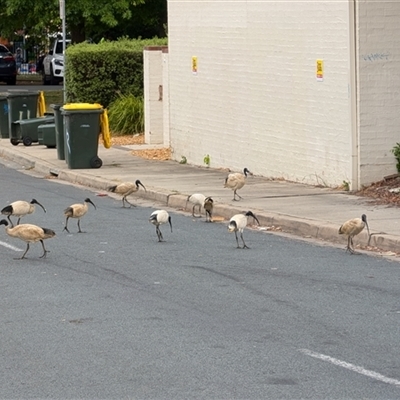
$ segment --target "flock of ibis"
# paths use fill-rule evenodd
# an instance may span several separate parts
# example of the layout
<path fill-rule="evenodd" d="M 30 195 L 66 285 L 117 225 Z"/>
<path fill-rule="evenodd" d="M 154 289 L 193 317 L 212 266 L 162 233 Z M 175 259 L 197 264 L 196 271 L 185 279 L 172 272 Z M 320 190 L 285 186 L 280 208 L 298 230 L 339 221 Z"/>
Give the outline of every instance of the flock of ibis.
<path fill-rule="evenodd" d="M 34 212 L 36 204 L 46 212 L 46 208 L 34 198 L 30 202 L 20 200 L 13 202 L 2 209 L 1 214 L 7 216 L 8 221 L 4 219 L 0 220 L 0 225 L 5 225 L 5 231 L 11 237 L 17 238 L 25 242 L 27 246 L 22 256 L 16 259 L 25 259 L 31 243 L 41 242 L 43 253 L 39 258 L 45 258 L 48 252 L 44 245 L 44 240 L 52 238 L 56 235 L 52 229 L 40 227 L 32 224 L 20 224 L 21 218 Z M 338 233 L 347 236 L 347 245 L 346 250 L 355 255 L 353 238 L 361 232 L 366 226 L 370 237 L 366 214 L 362 214 L 361 218 L 355 218 L 347 221 L 340 226 Z M 243 214 L 236 214 L 230 219 L 227 227 L 229 232 L 234 232 L 238 248 L 248 249 L 243 237 L 243 232 L 248 224 L 249 216 L 260 225 L 258 218 L 250 210 Z M 214 202 L 212 198 L 199 193 L 188 196 L 187 201 L 193 204 L 192 211 L 192 217 L 201 217 L 201 209 L 205 211 L 206 222 L 212 222 Z M 80 222 L 81 218 L 87 213 L 90 204 L 96 209 L 95 204 L 87 197 L 83 203 L 72 204 L 64 210 L 65 222 L 64 230 L 69 233 L 68 222 L 70 218 L 77 219 L 78 233 L 82 233 Z M 141 185 L 146 192 L 145 186 L 137 179 L 134 183 L 124 182 L 107 188 L 107 191 L 121 195 L 123 208 L 126 202 L 131 208 L 136 206 L 128 201 L 127 196 L 138 191 Z M 243 198 L 236 192 L 245 186 L 247 175 L 252 175 L 248 168 L 244 168 L 243 173 L 230 173 L 225 180 L 224 187 L 233 190 L 233 200 L 237 201 Z M 162 209 L 154 211 L 150 216 L 149 222 L 155 226 L 158 242 L 164 241 L 160 225 L 169 223 L 172 233 L 172 224 L 171 217 L 167 211 Z M 11 221 L 11 216 L 18 218 L 15 224 Z M 239 244 L 238 231 L 243 245 Z M 199 215 L 195 215 L 196 207 Z"/>

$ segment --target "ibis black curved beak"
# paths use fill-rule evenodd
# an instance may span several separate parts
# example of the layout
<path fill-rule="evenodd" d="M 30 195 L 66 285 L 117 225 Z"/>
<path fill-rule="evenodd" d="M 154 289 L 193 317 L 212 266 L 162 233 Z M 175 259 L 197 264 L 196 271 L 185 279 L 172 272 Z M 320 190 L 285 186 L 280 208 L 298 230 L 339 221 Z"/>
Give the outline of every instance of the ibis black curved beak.
<path fill-rule="evenodd" d="M 368 235 L 368 243 L 367 245 L 369 246 L 371 238 L 371 236 L 368 223 L 367 221 L 367 217 L 364 213 L 361 217 L 362 221 L 364 222 L 366 227 L 367 227 Z"/>
<path fill-rule="evenodd" d="M 94 207 L 96 209 L 97 209 L 94 203 L 88 198 L 84 200 L 86 201 L 85 202 L 91 203 Z"/>
<path fill-rule="evenodd" d="M 145 191 L 147 191 L 144 185 L 138 180 L 137 179 L 136 184 L 142 186 L 143 187 Z"/>
<path fill-rule="evenodd" d="M 250 211 L 249 210 L 246 214 L 246 216 L 251 216 L 256 222 L 257 220 L 258 225 L 260 225 L 258 218 Z"/>
<path fill-rule="evenodd" d="M 32 199 L 31 204 L 36 204 L 40 206 L 42 208 L 45 213 L 46 213 L 46 210 L 43 205 L 39 203 L 36 199 Z"/>
<path fill-rule="evenodd" d="M 370 231 L 369 228 L 367 221 L 365 221 L 365 224 L 367 228 L 368 234 L 368 240 L 367 244 L 368 246 L 370 245 L 371 237 Z"/>

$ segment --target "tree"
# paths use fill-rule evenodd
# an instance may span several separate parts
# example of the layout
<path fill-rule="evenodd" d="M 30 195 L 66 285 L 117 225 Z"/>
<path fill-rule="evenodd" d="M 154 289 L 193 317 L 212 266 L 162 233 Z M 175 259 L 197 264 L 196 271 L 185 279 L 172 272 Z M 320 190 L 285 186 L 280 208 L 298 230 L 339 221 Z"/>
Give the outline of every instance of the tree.
<path fill-rule="evenodd" d="M 73 42 L 79 43 L 95 36 L 99 39 L 104 36 L 112 38 L 124 36 L 133 37 L 141 36 L 146 37 L 165 34 L 162 29 L 166 22 L 167 0 L 65 0 L 66 22 L 67 28 Z M 18 31 L 23 30 L 30 35 L 45 36 L 48 34 L 61 31 L 61 20 L 59 14 L 59 0 L 0 0 L 0 36 L 5 37 L 11 37 Z"/>
<path fill-rule="evenodd" d="M 103 37 L 110 40 L 115 40 L 122 37 L 150 39 L 156 36 L 160 38 L 167 36 L 166 32 L 167 20 L 167 0 L 146 0 L 144 3 L 131 7 L 131 16 L 127 19 L 121 19 L 116 27 L 103 24 L 95 24 L 90 31 L 90 36 L 96 43 Z"/>

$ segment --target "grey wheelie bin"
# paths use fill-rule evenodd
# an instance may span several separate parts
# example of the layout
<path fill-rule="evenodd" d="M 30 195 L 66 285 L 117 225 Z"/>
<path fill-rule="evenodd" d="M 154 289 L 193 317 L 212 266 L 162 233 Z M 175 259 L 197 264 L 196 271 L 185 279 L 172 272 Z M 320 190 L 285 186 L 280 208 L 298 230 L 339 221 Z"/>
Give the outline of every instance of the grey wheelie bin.
<path fill-rule="evenodd" d="M 61 109 L 62 106 L 57 104 L 51 104 L 50 108 L 52 108 L 54 112 L 55 126 L 56 136 L 56 140 L 57 158 L 60 160 L 65 160 L 65 154 L 64 147 L 65 149 L 64 138 L 64 118 L 62 114 Z"/>
<path fill-rule="evenodd" d="M 102 161 L 98 156 L 98 146 L 100 130 L 100 116 L 103 112 L 102 106 L 97 104 L 81 103 L 65 104 L 60 110 L 64 118 L 64 144 L 65 158 L 69 169 L 77 169 L 100 168 L 102 165 Z"/>

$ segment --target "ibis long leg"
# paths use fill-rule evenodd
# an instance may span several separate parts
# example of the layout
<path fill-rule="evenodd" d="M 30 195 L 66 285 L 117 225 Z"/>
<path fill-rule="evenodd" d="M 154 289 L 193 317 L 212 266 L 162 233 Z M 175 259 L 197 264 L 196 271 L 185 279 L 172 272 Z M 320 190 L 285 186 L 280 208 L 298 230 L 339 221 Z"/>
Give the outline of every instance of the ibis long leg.
<path fill-rule="evenodd" d="M 239 244 L 238 237 L 237 238 L 237 233 L 235 230 L 235 235 L 237 244 L 237 248 L 241 248 Z"/>
<path fill-rule="evenodd" d="M 65 226 L 63 230 L 63 231 L 66 230 L 69 234 L 70 232 L 68 229 L 68 223 L 69 217 L 66 218 Z"/>
<path fill-rule="evenodd" d="M 128 201 L 126 197 L 125 199 L 126 201 L 130 206 L 131 207 L 136 207 L 136 205 Z"/>
<path fill-rule="evenodd" d="M 234 191 L 234 196 L 233 200 L 237 201 L 236 196 L 237 196 L 241 199 L 243 198 L 236 192 L 236 188 Z"/>
<path fill-rule="evenodd" d="M 243 248 L 249 248 L 245 243 L 242 232 L 240 233 L 243 244 Z"/>
<path fill-rule="evenodd" d="M 348 251 L 352 254 L 354 254 L 354 250 L 352 238 L 351 236 L 348 236 L 348 242 L 346 250 L 346 252 Z"/>
<path fill-rule="evenodd" d="M 158 238 L 160 242 L 163 241 L 163 236 L 161 231 L 159 227 L 159 226 L 156 227 Z"/>
<path fill-rule="evenodd" d="M 197 204 L 195 204 L 194 206 L 193 204 L 192 212 L 192 216 L 196 218 L 200 218 L 201 216 L 202 215 L 196 216 L 195 213 L 195 209 L 197 205 L 199 209 L 199 215 L 201 212 L 201 205 Z"/>
<path fill-rule="evenodd" d="M 125 202 L 129 204 L 131 208 L 132 207 L 136 207 L 137 206 L 133 204 L 128 201 L 127 196 L 128 195 L 126 195 L 122 197 L 123 207 L 126 208 L 125 206 Z"/>
<path fill-rule="evenodd" d="M 43 240 L 40 240 L 41 244 L 42 244 L 43 252 L 42 256 L 39 257 L 41 258 L 46 258 L 46 255 L 48 251 L 46 250 L 44 244 Z"/>
<path fill-rule="evenodd" d="M 19 258 L 14 258 L 16 259 L 20 259 L 20 260 L 25 258 L 25 256 L 27 253 L 30 247 L 29 243 L 27 243 L 27 246 L 25 251 L 23 255 Z"/>
<path fill-rule="evenodd" d="M 349 251 L 351 252 L 350 245 L 350 236 L 348 236 L 347 247 L 346 248 L 346 252 Z"/>

